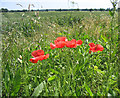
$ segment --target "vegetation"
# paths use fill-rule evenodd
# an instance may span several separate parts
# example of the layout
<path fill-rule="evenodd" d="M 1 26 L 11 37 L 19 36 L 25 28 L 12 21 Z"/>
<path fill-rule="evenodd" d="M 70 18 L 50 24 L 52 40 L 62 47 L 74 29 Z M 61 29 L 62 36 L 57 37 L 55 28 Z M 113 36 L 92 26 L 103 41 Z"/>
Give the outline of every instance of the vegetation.
<path fill-rule="evenodd" d="M 106 11 L 113 10 L 109 8 L 105 9 L 103 8 L 97 9 L 91 9 L 93 8 L 89 9 L 82 9 L 76 8 L 78 9 L 45 9 L 39 10 L 41 9 L 33 10 L 30 11 Z M 28 9 L 18 10 L 9 10 L 6 8 L 2 8 L 1 7 L 0 12 L 28 12 L 29 10 Z"/>
<path fill-rule="evenodd" d="M 34 12 L 23 12 L 19 13 L 19 12 L 8 13 L 2 12 L 2 35 L 3 33 L 2 42 L 3 47 L 2 54 L 2 78 L 3 76 L 2 85 L 2 96 L 117 96 L 120 94 L 120 90 L 117 83 L 119 74 L 118 69 L 118 27 L 117 20 L 118 16 L 115 11 L 105 12 L 73 12 L 51 12 L 40 12 L 37 17 Z M 66 37 L 69 41 L 73 39 L 80 40 L 80 38 L 83 42 L 82 45 L 78 46 L 75 48 L 66 48 L 68 47 L 51 49 L 50 43 L 54 43 L 54 40 L 58 37 L 62 37 Z M 49 58 L 35 63 L 29 62 L 30 58 L 32 58 L 31 53 L 36 50 L 44 50 L 45 54 L 49 54 Z M 93 52 L 89 53 L 89 43 L 93 43 L 102 45 L 105 49 L 103 51 Z"/>

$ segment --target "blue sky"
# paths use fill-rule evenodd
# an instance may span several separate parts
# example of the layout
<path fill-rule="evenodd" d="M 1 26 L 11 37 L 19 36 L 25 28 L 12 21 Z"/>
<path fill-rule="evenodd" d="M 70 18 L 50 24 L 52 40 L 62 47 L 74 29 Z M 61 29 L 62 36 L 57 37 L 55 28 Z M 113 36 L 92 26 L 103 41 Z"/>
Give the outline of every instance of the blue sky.
<path fill-rule="evenodd" d="M 89 8 L 87 9 L 92 8 L 112 8 L 112 4 L 111 4 L 110 0 L 0 0 L 0 8 L 6 8 L 10 10 L 19 10 L 17 9 L 21 10 L 24 9 L 28 9 L 28 5 L 30 4 L 34 4 L 35 7 L 32 7 L 31 5 L 31 9 L 49 9 L 47 8 L 52 9 L 57 9 L 62 8 L 60 9 L 74 8 L 78 8 L 82 9 Z M 75 3 L 74 5 L 70 2 L 74 1 Z M 21 4 L 22 6 L 22 7 L 18 5 L 15 4 Z"/>

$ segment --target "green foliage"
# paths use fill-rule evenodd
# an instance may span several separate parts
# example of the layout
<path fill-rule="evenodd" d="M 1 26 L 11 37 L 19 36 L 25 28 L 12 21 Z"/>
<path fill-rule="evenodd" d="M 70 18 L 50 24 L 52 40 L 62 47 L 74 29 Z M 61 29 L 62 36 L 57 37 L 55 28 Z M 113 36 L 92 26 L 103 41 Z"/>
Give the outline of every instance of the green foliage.
<path fill-rule="evenodd" d="M 3 96 L 107 96 L 105 95 L 116 96 L 120 94 L 117 82 L 117 78 L 119 73 L 117 72 L 118 68 L 118 47 L 117 49 L 118 43 L 118 38 L 117 27 L 118 29 L 117 20 L 117 16 L 114 17 L 114 28 L 112 28 L 110 23 L 111 19 L 110 14 L 112 17 L 112 12 L 80 12 L 74 11 L 76 12 L 40 12 L 38 17 L 34 17 L 34 12 L 8 13 L 2 13 L 3 20 L 2 27 L 2 35 L 3 33 L 2 42 L 3 47 L 2 64 L 2 76 L 3 78 L 2 83 L 2 88 Z M 56 38 L 61 36 L 66 36 L 69 40 L 74 39 L 79 40 L 80 38 L 83 42 L 82 46 L 77 46 L 77 48 L 66 48 L 59 49 L 57 48 L 53 50 L 50 47 L 50 43 L 53 43 Z M 48 59 L 42 61 L 38 61 L 38 63 L 34 64 L 29 61 L 30 58 L 32 58 L 31 53 L 35 50 L 40 49 L 45 50 L 45 54 L 49 53 L 50 55 Z M 104 48 L 103 52 L 98 52 L 89 54 L 89 43 L 92 42 L 96 44 L 101 44 Z M 111 31 L 112 33 L 112 40 L 111 44 L 109 43 L 111 40 Z M 110 59 L 110 53 L 111 55 L 111 62 Z"/>
<path fill-rule="evenodd" d="M 45 83 L 46 84 L 44 80 L 43 82 L 38 85 L 35 89 L 32 95 L 33 96 L 39 96 L 39 95 L 42 91 L 44 87 Z"/>

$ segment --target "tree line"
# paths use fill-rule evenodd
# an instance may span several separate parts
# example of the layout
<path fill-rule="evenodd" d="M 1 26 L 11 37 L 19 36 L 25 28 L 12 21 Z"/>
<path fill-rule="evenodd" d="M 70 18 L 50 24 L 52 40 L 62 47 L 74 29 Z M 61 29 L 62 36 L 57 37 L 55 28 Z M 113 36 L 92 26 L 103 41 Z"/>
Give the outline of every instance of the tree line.
<path fill-rule="evenodd" d="M 112 10 L 112 8 L 108 8 L 106 9 L 102 8 L 98 9 L 91 9 L 93 8 L 89 9 L 85 8 L 87 9 L 43 9 L 31 10 L 32 11 L 91 11 L 89 12 L 94 11 L 107 11 Z M 6 8 L 2 8 L 1 7 L 0 12 L 27 12 L 30 11 L 26 9 L 20 10 L 9 10 Z"/>

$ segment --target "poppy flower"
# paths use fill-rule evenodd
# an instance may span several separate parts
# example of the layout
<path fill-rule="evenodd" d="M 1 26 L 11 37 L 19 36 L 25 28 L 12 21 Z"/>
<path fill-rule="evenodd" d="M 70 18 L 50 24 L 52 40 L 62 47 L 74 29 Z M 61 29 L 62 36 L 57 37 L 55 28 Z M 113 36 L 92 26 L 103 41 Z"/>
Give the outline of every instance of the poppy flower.
<path fill-rule="evenodd" d="M 82 40 L 78 40 L 77 42 L 76 40 L 77 46 L 82 44 Z"/>
<path fill-rule="evenodd" d="M 56 44 L 61 41 L 68 41 L 66 37 L 60 37 L 56 38 L 57 39 L 53 42 Z"/>
<path fill-rule="evenodd" d="M 98 44 L 95 45 L 94 43 L 89 43 L 90 48 L 89 52 L 90 54 L 92 50 L 92 52 L 103 51 L 103 49 L 104 49 L 102 45 Z"/>
<path fill-rule="evenodd" d="M 56 46 L 56 48 L 63 48 L 66 44 L 66 42 L 62 41 L 60 41 L 55 44 Z"/>
<path fill-rule="evenodd" d="M 77 46 L 76 40 L 74 39 L 70 40 L 72 41 L 67 41 L 66 43 L 66 47 L 72 48 L 76 48 Z"/>
<path fill-rule="evenodd" d="M 40 59 L 41 61 L 48 58 L 49 56 L 49 54 L 44 55 L 44 51 L 42 50 L 38 50 L 34 51 L 30 54 L 35 58 L 31 58 L 29 61 L 33 62 L 31 63 L 37 63 Z"/>
<path fill-rule="evenodd" d="M 67 38 L 65 37 L 60 37 L 56 38 L 57 39 L 53 42 L 56 44 L 50 43 L 51 50 L 52 49 L 59 48 L 63 48 L 66 44 Z"/>
<path fill-rule="evenodd" d="M 56 45 L 52 43 L 50 43 L 50 45 L 51 49 L 55 49 L 56 47 Z"/>
<path fill-rule="evenodd" d="M 66 37 L 60 37 L 56 38 L 57 39 L 53 42 L 56 44 L 50 43 L 50 45 L 51 49 L 60 48 L 62 48 L 66 46 L 67 47 L 72 48 L 76 48 L 77 46 L 82 44 L 82 40 L 75 41 L 77 40 L 73 39 L 70 41 L 68 41 Z"/>
<path fill-rule="evenodd" d="M 52 49 L 59 48 L 63 48 L 66 44 L 66 42 L 62 41 L 57 42 L 56 44 L 50 43 L 51 50 Z"/>
<path fill-rule="evenodd" d="M 44 55 L 44 51 L 42 50 L 37 50 L 35 51 L 34 51 L 30 54 L 34 57 L 37 57 L 41 55 Z"/>
<path fill-rule="evenodd" d="M 96 45 L 93 43 L 89 43 L 90 48 L 91 47 L 94 47 Z"/>

